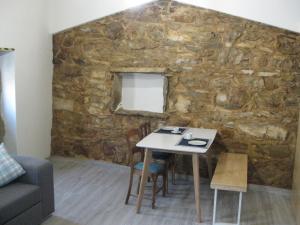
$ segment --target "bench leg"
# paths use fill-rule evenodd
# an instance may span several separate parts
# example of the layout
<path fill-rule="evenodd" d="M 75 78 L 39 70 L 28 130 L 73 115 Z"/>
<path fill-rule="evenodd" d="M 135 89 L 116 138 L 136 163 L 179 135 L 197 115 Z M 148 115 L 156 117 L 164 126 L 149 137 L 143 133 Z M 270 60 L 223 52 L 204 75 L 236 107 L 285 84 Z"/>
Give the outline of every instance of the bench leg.
<path fill-rule="evenodd" d="M 215 225 L 216 215 L 217 200 L 217 195 L 218 191 L 216 188 L 214 191 L 214 199 L 213 214 L 213 225 Z"/>
<path fill-rule="evenodd" d="M 212 225 L 215 225 L 216 223 L 216 215 L 217 203 L 218 189 L 215 189 L 214 192 L 214 198 L 213 215 L 213 220 Z M 235 225 L 240 225 L 241 212 L 242 206 L 242 192 L 239 192 L 239 204 L 238 209 L 237 224 Z"/>
<path fill-rule="evenodd" d="M 237 225 L 240 225 L 241 209 L 242 207 L 242 192 L 240 192 L 239 195 L 239 203 L 238 214 Z"/>

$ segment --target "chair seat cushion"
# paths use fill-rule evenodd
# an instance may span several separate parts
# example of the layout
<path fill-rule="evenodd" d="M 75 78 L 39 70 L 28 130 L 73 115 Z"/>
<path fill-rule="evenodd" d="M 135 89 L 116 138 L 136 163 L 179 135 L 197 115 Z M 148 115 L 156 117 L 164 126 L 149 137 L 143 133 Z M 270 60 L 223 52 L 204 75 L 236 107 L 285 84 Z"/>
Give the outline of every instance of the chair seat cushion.
<path fill-rule="evenodd" d="M 39 186 L 29 184 L 19 183 L 14 182 L 1 188 L 0 189 L 0 224 L 4 224 L 8 221 L 22 213 L 28 209 L 29 209 L 41 201 L 41 194 Z"/>
<path fill-rule="evenodd" d="M 154 151 L 152 154 L 152 158 L 162 160 L 168 160 L 172 155 L 171 153 L 157 152 Z"/>
<path fill-rule="evenodd" d="M 164 166 L 165 168 L 164 164 L 152 162 L 153 163 L 150 163 L 149 167 L 149 171 L 150 173 L 154 173 L 155 174 L 160 173 L 164 171 Z M 138 162 L 140 163 L 135 164 L 134 168 L 137 170 L 143 170 L 144 164 L 143 162 Z"/>

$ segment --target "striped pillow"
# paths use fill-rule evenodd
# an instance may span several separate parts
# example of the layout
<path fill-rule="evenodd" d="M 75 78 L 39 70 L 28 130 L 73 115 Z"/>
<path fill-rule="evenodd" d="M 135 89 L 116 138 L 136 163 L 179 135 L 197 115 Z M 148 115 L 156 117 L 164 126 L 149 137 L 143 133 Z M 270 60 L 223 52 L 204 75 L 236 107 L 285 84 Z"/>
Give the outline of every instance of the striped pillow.
<path fill-rule="evenodd" d="M 20 164 L 11 157 L 7 152 L 3 144 L 1 144 L 0 147 L 0 187 L 1 187 L 9 183 L 25 173 L 24 169 L 22 168 Z"/>

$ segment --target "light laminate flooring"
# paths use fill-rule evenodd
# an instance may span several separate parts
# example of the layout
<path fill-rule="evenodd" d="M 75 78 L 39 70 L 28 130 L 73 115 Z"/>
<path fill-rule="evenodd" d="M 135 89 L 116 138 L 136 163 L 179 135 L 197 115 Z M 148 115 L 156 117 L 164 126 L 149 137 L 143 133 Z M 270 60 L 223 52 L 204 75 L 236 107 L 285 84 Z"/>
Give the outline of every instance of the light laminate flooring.
<path fill-rule="evenodd" d="M 54 167 L 55 199 L 56 211 L 42 225 L 191 225 L 200 224 L 195 222 L 195 213 L 193 182 L 192 177 L 182 176 L 176 177 L 176 185 L 169 185 L 169 194 L 164 198 L 160 192 L 157 197 L 156 209 L 151 209 L 151 183 L 147 184 L 140 215 L 135 213 L 136 196 L 131 197 L 129 201 L 129 206 L 124 204 L 125 197 L 127 192 L 129 176 L 129 168 L 124 166 L 91 160 L 84 160 L 59 157 L 51 157 Z M 243 203 L 241 221 L 241 225 L 295 225 L 291 202 L 291 191 L 288 190 L 256 185 L 250 185 L 248 192 L 243 195 Z M 235 222 L 237 209 L 238 195 L 234 193 L 226 192 L 219 192 L 218 203 L 217 221 L 221 219 L 224 222 Z M 211 224 L 212 219 L 213 197 L 213 191 L 209 187 L 209 182 L 205 179 L 201 179 L 201 192 L 202 224 Z M 133 194 L 136 194 L 136 186 L 133 186 Z M 135 179 L 133 184 L 137 184 L 137 179 Z"/>

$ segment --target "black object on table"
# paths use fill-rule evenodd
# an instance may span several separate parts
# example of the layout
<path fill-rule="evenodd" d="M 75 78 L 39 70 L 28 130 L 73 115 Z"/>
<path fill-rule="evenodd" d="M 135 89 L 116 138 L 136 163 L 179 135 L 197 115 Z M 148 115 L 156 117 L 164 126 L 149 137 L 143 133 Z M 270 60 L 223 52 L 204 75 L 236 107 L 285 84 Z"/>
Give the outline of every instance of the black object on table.
<path fill-rule="evenodd" d="M 155 133 L 171 134 L 178 135 L 182 135 L 183 133 L 186 129 L 187 128 L 179 128 L 179 132 L 174 132 L 174 130 L 161 128 L 160 129 L 154 132 Z"/>
<path fill-rule="evenodd" d="M 196 138 L 188 139 L 182 138 L 180 142 L 177 144 L 179 145 L 193 147 L 206 147 L 209 141 L 209 139 L 200 138 Z M 199 145 L 189 144 L 190 141 L 203 141 L 206 143 L 202 145 Z"/>

